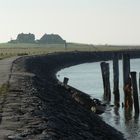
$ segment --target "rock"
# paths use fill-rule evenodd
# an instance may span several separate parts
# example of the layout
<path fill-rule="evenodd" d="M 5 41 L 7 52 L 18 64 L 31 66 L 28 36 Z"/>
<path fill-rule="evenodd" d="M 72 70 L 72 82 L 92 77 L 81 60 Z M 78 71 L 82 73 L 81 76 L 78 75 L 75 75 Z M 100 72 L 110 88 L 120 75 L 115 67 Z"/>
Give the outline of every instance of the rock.
<path fill-rule="evenodd" d="M 10 135 L 12 136 L 8 136 L 7 139 L 10 140 L 23 140 L 23 137 L 21 137 L 17 135 L 14 136 Z"/>

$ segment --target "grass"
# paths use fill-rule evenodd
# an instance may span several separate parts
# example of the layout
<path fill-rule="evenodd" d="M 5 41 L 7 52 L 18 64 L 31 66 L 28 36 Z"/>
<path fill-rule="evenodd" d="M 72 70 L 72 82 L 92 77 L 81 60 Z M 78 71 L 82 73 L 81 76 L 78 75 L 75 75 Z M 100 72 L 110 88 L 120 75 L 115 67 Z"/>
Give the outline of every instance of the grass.
<path fill-rule="evenodd" d="M 0 107 L 0 113 L 4 112 L 3 111 L 3 107 L 5 100 L 6 94 L 8 93 L 9 89 L 9 83 L 4 83 L 6 84 L 2 84 L 0 87 L 0 104 L 1 102 Z M 2 119 L 1 116 L 0 114 L 0 116 L 0 124 Z"/>
<path fill-rule="evenodd" d="M 34 44 L 18 43 L 14 44 L 10 43 L 1 43 L 0 46 L 0 59 L 6 58 L 7 57 L 23 55 L 32 55 L 45 54 L 55 52 L 75 51 L 105 51 L 120 50 L 126 48 L 124 49 L 128 49 L 131 47 L 129 46 L 118 46 L 100 45 L 85 44 L 75 43 L 69 43 L 67 44 L 67 48 L 66 50 L 64 44 Z"/>
<path fill-rule="evenodd" d="M 7 83 L 3 84 L 0 86 L 0 95 L 3 95 L 8 92 L 9 88 L 9 84 Z"/>

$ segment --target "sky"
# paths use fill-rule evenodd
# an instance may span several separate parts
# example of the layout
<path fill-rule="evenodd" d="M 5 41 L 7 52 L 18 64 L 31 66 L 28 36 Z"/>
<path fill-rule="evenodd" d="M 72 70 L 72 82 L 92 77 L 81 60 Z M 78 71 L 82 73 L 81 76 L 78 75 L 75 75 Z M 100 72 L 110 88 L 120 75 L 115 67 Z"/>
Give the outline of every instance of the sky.
<path fill-rule="evenodd" d="M 42 35 L 46 33 L 51 34 L 51 33 L 58 34 L 64 39 L 69 42 L 85 43 L 92 44 L 102 44 L 125 45 L 140 45 L 140 0 L 0 0 L 0 42 L 8 42 L 11 38 L 15 39 L 18 33 L 34 33 L 37 39 L 41 38 Z"/>

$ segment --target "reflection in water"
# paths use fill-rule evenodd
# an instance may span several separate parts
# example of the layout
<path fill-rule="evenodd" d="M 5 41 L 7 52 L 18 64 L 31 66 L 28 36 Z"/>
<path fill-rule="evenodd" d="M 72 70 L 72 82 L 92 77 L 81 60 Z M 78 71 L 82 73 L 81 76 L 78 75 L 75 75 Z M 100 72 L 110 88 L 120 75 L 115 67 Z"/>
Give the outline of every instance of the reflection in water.
<path fill-rule="evenodd" d="M 139 119 L 139 114 L 135 114 L 135 116 L 134 116 L 136 123 Z"/>
<path fill-rule="evenodd" d="M 101 100 L 103 99 L 103 85 L 102 80 L 100 67 L 100 63 L 96 62 L 98 63 L 88 63 L 71 67 L 60 71 L 60 72 L 56 74 L 60 76 L 57 78 L 61 81 L 63 81 L 64 76 L 69 78 L 69 84 L 74 87 L 90 95 L 94 98 L 97 98 Z M 121 106 L 117 108 L 118 107 L 112 107 L 109 105 L 108 104 L 107 110 L 101 115 L 100 115 L 103 120 L 107 123 L 123 133 L 124 133 L 126 139 L 129 140 L 139 140 L 140 138 L 140 119 L 139 115 L 135 114 L 135 112 L 133 108 L 129 109 L 125 109 L 125 108 Z M 119 85 L 120 89 L 120 103 L 124 102 L 124 98 L 122 78 L 123 77 L 121 72 L 122 68 L 121 62 L 119 62 L 120 68 L 120 81 Z M 131 67 L 133 71 L 139 71 L 140 67 L 139 62 L 140 64 L 140 59 L 136 59 L 138 60 L 131 60 Z M 112 71 L 112 62 L 108 62 L 111 64 L 110 67 L 111 68 L 110 71 L 110 80 L 113 80 Z M 111 102 L 110 104 L 114 104 L 114 98 L 112 93 Z M 111 82 L 111 86 L 113 90 L 113 82 Z"/>
<path fill-rule="evenodd" d="M 116 125 L 119 125 L 120 123 L 120 118 L 119 107 L 114 107 L 114 113 L 116 116 L 115 118 L 114 116 L 114 121 Z"/>
<path fill-rule="evenodd" d="M 139 132 L 140 130 L 139 129 L 140 123 L 139 125 L 139 121 L 138 117 L 137 120 L 134 116 L 131 120 L 127 121 L 127 123 L 125 123 L 125 127 L 126 125 L 125 130 L 128 134 L 127 139 L 132 140 L 139 140 L 140 139 Z"/>
<path fill-rule="evenodd" d="M 119 107 L 114 107 L 114 112 L 116 116 L 120 116 L 119 111 Z"/>
<path fill-rule="evenodd" d="M 133 112 L 132 108 L 125 108 L 124 111 L 125 123 L 127 124 L 131 119 L 132 121 L 132 110 Z"/>

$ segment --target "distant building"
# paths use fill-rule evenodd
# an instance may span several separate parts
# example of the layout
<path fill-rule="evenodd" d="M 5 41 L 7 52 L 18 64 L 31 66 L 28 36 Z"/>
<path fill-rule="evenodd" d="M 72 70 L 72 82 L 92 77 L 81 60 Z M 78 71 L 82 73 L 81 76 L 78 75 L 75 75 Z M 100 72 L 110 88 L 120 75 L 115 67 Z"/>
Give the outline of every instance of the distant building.
<path fill-rule="evenodd" d="M 39 40 L 35 40 L 35 35 L 30 33 L 29 34 L 21 33 L 19 35 L 18 33 L 16 40 L 14 40 L 10 39 L 12 40 L 8 42 L 11 43 L 33 43 L 48 44 L 65 44 L 65 48 L 66 46 L 66 41 L 61 38 L 58 34 L 44 34 Z"/>
<path fill-rule="evenodd" d="M 17 39 L 16 38 L 17 42 L 22 43 L 35 43 L 35 35 L 30 33 L 28 34 L 20 33 L 22 34 L 18 34 Z"/>
<path fill-rule="evenodd" d="M 55 34 L 44 34 L 40 39 L 39 41 L 38 39 L 38 43 L 47 44 L 64 44 L 65 42 L 66 41 L 62 39 L 59 35 Z"/>
<path fill-rule="evenodd" d="M 14 40 L 10 39 L 12 40 L 8 42 L 11 43 L 35 43 L 35 35 L 30 33 L 28 34 L 20 33 L 20 35 L 19 33 L 16 39 L 17 40 Z"/>

